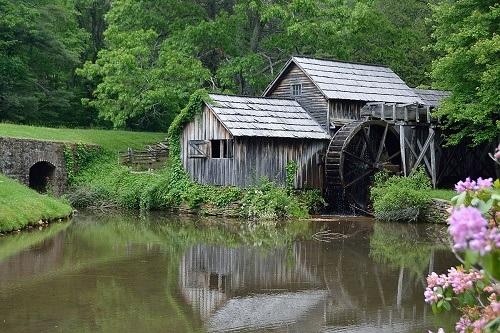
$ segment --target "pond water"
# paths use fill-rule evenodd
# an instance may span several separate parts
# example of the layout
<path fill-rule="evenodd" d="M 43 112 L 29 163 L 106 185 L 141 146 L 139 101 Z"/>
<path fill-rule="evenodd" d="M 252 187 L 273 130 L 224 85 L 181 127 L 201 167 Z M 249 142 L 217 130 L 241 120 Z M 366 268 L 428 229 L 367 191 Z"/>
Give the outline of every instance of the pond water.
<path fill-rule="evenodd" d="M 0 332 L 305 332 L 426 332 L 439 326 L 450 327 L 455 318 L 434 315 L 423 301 L 425 277 L 429 270 L 443 272 L 455 261 L 438 236 L 440 227 L 425 225 L 412 226 L 374 223 L 370 220 L 355 218 L 338 219 L 325 222 L 295 222 L 275 227 L 266 225 L 256 226 L 241 222 L 216 219 L 195 220 L 161 216 L 141 217 L 126 215 L 105 215 L 79 214 L 71 223 L 55 224 L 43 231 L 29 232 L 0 238 Z"/>

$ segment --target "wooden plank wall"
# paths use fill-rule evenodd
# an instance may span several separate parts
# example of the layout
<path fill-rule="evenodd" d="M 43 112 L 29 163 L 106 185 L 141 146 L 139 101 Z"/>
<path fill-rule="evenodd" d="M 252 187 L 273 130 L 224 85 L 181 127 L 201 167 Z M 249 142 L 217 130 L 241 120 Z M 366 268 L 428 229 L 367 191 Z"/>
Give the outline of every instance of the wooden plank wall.
<path fill-rule="evenodd" d="M 323 168 L 320 155 L 324 154 L 328 140 L 310 140 L 254 137 L 250 138 L 238 137 L 234 139 L 234 158 L 188 158 L 188 140 L 232 139 L 231 135 L 223 126 L 210 110 L 206 109 L 184 128 L 182 138 L 181 157 L 185 168 L 193 180 L 203 184 L 224 185 L 230 185 L 242 187 L 247 187 L 253 185 L 263 176 L 284 185 L 286 178 L 286 167 L 289 161 L 297 161 L 298 169 L 295 185 L 296 188 L 323 188 Z"/>
<path fill-rule="evenodd" d="M 232 139 L 231 134 L 226 130 L 222 124 L 210 110 L 205 107 L 203 113 L 195 117 L 194 120 L 185 126 L 181 140 L 181 157 L 186 171 L 190 174 L 192 179 L 198 182 L 202 183 L 218 185 L 224 185 L 235 182 L 234 175 L 234 159 L 229 159 L 193 158 L 189 158 L 188 153 L 189 147 L 188 140 L 205 140 L 228 139 Z M 208 153 L 210 153 L 210 146 L 208 146 Z"/>
<path fill-rule="evenodd" d="M 295 188 L 301 189 L 306 188 L 323 188 L 323 166 L 321 160 L 321 154 L 324 154 L 328 141 L 273 138 L 236 138 L 235 143 L 235 172 L 237 181 L 235 185 L 246 187 L 252 185 L 262 177 L 266 177 L 277 182 L 278 184 L 285 185 L 286 181 L 286 166 L 291 161 L 296 161 L 298 168 L 295 183 Z"/>
<path fill-rule="evenodd" d="M 361 101 L 334 100 L 330 100 L 329 107 L 329 121 L 331 122 L 336 120 L 340 122 L 350 120 L 356 120 L 361 119 L 361 109 L 365 103 Z"/>
<path fill-rule="evenodd" d="M 291 64 L 290 70 L 284 74 L 282 79 L 278 82 L 273 90 L 269 92 L 266 96 L 282 98 L 294 99 L 327 130 L 327 122 L 328 102 L 319 90 L 314 84 L 295 64 Z M 292 96 L 291 87 L 294 84 L 298 84 L 302 84 L 302 96 Z"/>

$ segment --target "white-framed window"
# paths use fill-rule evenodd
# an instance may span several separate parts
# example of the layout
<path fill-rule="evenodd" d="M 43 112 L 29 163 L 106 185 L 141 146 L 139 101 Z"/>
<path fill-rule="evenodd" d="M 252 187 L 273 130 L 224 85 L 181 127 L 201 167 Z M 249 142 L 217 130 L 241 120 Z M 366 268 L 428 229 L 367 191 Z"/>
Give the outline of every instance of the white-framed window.
<path fill-rule="evenodd" d="M 291 90 L 292 96 L 300 96 L 302 93 L 302 84 L 292 84 L 291 86 Z"/>
<path fill-rule="evenodd" d="M 210 140 L 211 150 L 211 158 L 217 159 L 222 158 L 233 158 L 234 154 L 234 147 L 233 140 L 231 139 L 221 139 L 219 140 Z"/>

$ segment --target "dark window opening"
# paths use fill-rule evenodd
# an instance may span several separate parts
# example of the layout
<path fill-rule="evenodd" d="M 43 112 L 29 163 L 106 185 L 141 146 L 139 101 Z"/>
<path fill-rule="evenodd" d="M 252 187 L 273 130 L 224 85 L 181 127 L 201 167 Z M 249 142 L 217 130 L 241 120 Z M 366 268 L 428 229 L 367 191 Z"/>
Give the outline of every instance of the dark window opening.
<path fill-rule="evenodd" d="M 211 140 L 211 157 L 214 158 L 233 158 L 234 154 L 234 147 L 233 140 L 229 139 L 224 139 L 226 140 Z"/>
<path fill-rule="evenodd" d="M 221 158 L 221 140 L 212 140 L 211 143 L 211 157 L 214 158 Z"/>
<path fill-rule="evenodd" d="M 55 166 L 48 162 L 42 161 L 36 163 L 30 168 L 29 173 L 29 187 L 39 192 L 44 193 L 48 190 L 51 184 L 55 171 Z"/>
<path fill-rule="evenodd" d="M 302 84 L 293 84 L 292 87 L 292 96 L 300 96 L 302 93 Z"/>

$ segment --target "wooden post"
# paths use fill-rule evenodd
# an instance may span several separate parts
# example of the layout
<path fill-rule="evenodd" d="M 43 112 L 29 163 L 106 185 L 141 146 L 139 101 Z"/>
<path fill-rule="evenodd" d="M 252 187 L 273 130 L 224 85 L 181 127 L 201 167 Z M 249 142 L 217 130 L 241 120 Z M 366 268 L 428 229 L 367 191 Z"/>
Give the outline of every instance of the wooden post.
<path fill-rule="evenodd" d="M 394 103 L 393 106 L 392 113 L 393 121 L 395 122 L 397 121 L 396 112 L 396 103 Z"/>
<path fill-rule="evenodd" d="M 131 163 L 133 159 L 133 150 L 130 148 L 128 148 L 127 153 L 127 157 L 128 163 Z"/>
<path fill-rule="evenodd" d="M 436 188 L 437 178 L 436 164 L 435 147 L 435 135 L 434 128 L 431 126 L 429 129 L 429 135 L 432 136 L 430 144 L 430 149 L 431 169 L 431 177 L 434 190 Z"/>
<path fill-rule="evenodd" d="M 431 119 L 430 106 L 426 106 L 426 110 L 427 120 L 428 123 L 431 123 Z"/>
<path fill-rule="evenodd" d="M 384 116 L 385 108 L 385 103 L 382 103 L 381 108 L 381 119 L 384 120 L 385 120 L 385 114 Z"/>
<path fill-rule="evenodd" d="M 401 123 L 399 123 L 399 127 L 400 131 L 399 130 L 400 137 L 400 141 L 401 157 L 403 169 L 403 175 L 406 176 L 407 176 L 406 156 L 405 151 L 405 140 L 404 125 Z"/>
<path fill-rule="evenodd" d="M 415 115 L 416 119 L 415 118 L 416 122 L 419 122 L 419 117 L 420 119 L 419 114 L 419 108 L 418 103 L 415 107 L 416 113 Z"/>

